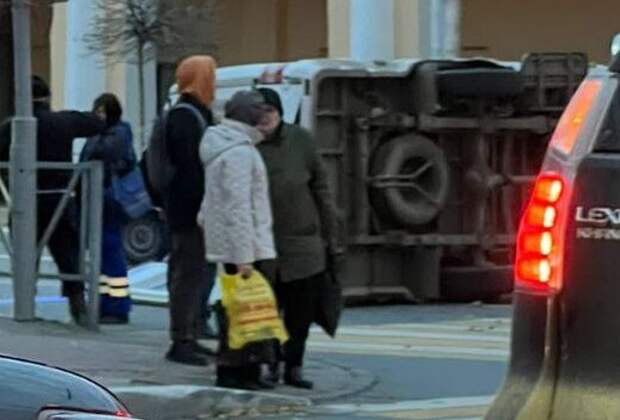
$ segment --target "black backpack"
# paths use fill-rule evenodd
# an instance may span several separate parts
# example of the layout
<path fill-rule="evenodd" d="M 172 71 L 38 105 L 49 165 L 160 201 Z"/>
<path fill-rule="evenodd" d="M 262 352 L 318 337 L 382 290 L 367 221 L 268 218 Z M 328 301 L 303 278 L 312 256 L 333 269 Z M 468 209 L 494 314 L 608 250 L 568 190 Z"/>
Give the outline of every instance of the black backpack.
<path fill-rule="evenodd" d="M 207 126 L 207 122 L 199 110 L 190 104 L 186 103 L 179 103 L 163 113 L 161 117 L 157 118 L 154 123 L 148 146 L 144 154 L 144 162 L 143 169 L 145 169 L 148 182 L 148 189 L 152 196 L 155 202 L 161 203 L 161 199 L 166 193 L 175 174 L 175 168 L 169 157 L 166 140 L 166 127 L 169 114 L 176 109 L 186 109 L 192 112 L 198 120 L 201 126 L 203 132 Z"/>

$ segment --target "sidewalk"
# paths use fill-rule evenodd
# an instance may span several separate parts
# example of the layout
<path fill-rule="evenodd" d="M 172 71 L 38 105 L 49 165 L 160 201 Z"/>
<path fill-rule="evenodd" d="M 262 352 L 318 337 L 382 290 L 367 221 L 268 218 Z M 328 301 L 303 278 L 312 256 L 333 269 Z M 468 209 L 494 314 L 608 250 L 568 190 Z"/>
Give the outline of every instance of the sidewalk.
<path fill-rule="evenodd" d="M 333 401 L 344 396 L 357 393 L 373 385 L 374 377 L 363 371 L 330 364 L 316 358 L 309 358 L 306 369 L 307 375 L 316 382 L 318 388 L 313 391 L 303 391 L 280 385 L 273 393 L 255 393 L 225 390 L 214 387 L 214 369 L 213 364 L 206 368 L 189 367 L 168 362 L 163 357 L 168 345 L 167 330 L 156 323 L 137 322 L 127 326 L 115 326 L 103 327 L 100 333 L 91 333 L 76 326 L 54 321 L 44 321 L 17 323 L 6 317 L 0 317 L 0 354 L 7 354 L 29 359 L 72 370 L 85 375 L 112 389 L 123 399 L 135 414 L 145 419 L 193 419 L 208 416 L 233 417 L 300 412 L 313 403 Z M 136 307 L 134 312 L 139 320 L 163 316 L 164 308 Z M 215 342 L 206 342 L 214 348 Z"/>

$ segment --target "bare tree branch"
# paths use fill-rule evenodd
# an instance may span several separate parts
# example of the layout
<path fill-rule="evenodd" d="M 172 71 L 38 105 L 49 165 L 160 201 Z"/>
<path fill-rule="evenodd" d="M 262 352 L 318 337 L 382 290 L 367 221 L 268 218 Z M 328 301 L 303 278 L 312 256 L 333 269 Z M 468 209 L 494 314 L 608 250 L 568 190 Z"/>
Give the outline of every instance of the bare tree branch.
<path fill-rule="evenodd" d="M 88 50 L 93 53 L 100 54 L 106 64 L 116 64 L 124 62 L 136 64 L 138 68 L 140 105 L 140 142 L 141 150 L 145 145 L 145 140 L 144 67 L 146 63 L 154 60 L 156 47 L 170 41 L 178 36 L 174 23 L 174 8 L 160 8 L 160 0 L 93 0 L 95 13 L 90 25 L 92 29 L 85 35 L 84 40 Z"/>
<path fill-rule="evenodd" d="M 159 7 L 159 0 L 94 0 L 96 13 L 90 24 L 92 29 L 85 37 L 85 42 L 91 52 L 101 54 L 107 62 L 122 60 L 136 64 L 139 55 L 137 49 L 142 49 L 143 57 L 147 62 L 153 59 L 153 49 L 163 43 L 170 42 L 171 38 L 178 37 L 173 18 L 174 9 L 168 8 L 164 9 Z"/>

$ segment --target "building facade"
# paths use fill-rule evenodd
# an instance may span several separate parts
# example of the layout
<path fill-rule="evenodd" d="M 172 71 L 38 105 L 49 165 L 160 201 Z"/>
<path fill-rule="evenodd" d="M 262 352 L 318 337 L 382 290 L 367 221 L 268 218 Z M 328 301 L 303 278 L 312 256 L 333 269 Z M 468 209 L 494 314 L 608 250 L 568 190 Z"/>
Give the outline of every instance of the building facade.
<path fill-rule="evenodd" d="M 154 117 L 174 76 L 174 70 L 179 60 L 188 55 L 197 53 L 214 55 L 221 66 L 259 62 L 285 62 L 303 58 L 350 57 L 361 59 L 385 59 L 411 57 L 454 56 L 488 56 L 505 60 L 518 60 L 529 51 L 586 52 L 593 61 L 604 63 L 609 59 L 608 48 L 611 37 L 620 30 L 616 17 L 620 14 L 620 2 L 613 0 L 598 0 L 585 5 L 577 0 L 249 0 L 161 0 L 164 8 L 175 8 L 179 36 L 173 44 L 160 46 L 157 61 L 149 64 L 147 71 L 147 122 Z M 72 0 L 56 2 L 38 0 L 33 3 L 33 69 L 52 81 L 54 107 L 88 108 L 94 97 L 103 91 L 115 92 L 125 104 L 130 122 L 138 121 L 137 69 L 131 64 L 109 64 L 86 50 L 83 39 L 93 12 L 94 1 Z M 10 113 L 11 76 L 10 47 L 10 17 L 6 7 L 0 9 L 0 119 Z"/>

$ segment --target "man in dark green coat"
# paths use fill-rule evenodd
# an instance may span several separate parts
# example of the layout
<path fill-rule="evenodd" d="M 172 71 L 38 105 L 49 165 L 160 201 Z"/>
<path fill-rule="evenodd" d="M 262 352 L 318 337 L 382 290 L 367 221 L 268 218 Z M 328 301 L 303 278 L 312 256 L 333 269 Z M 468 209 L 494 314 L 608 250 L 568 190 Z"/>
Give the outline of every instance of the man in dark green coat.
<path fill-rule="evenodd" d="M 309 132 L 303 128 L 282 122 L 282 106 L 278 93 L 271 89 L 261 88 L 259 92 L 263 95 L 266 104 L 271 107 L 268 120 L 260 128 L 268 137 L 258 147 L 267 167 L 274 224 L 274 235 L 278 258 L 275 267 L 258 267 L 264 271 L 275 271 L 275 289 L 290 339 L 284 346 L 283 357 L 285 364 L 284 381 L 289 385 L 309 389 L 313 387 L 312 382 L 303 379 L 302 368 L 305 349 L 311 323 L 316 320 L 321 290 L 329 280 L 325 274 L 330 265 L 340 263 L 344 254 L 338 242 L 338 218 L 334 200 L 317 147 Z"/>

